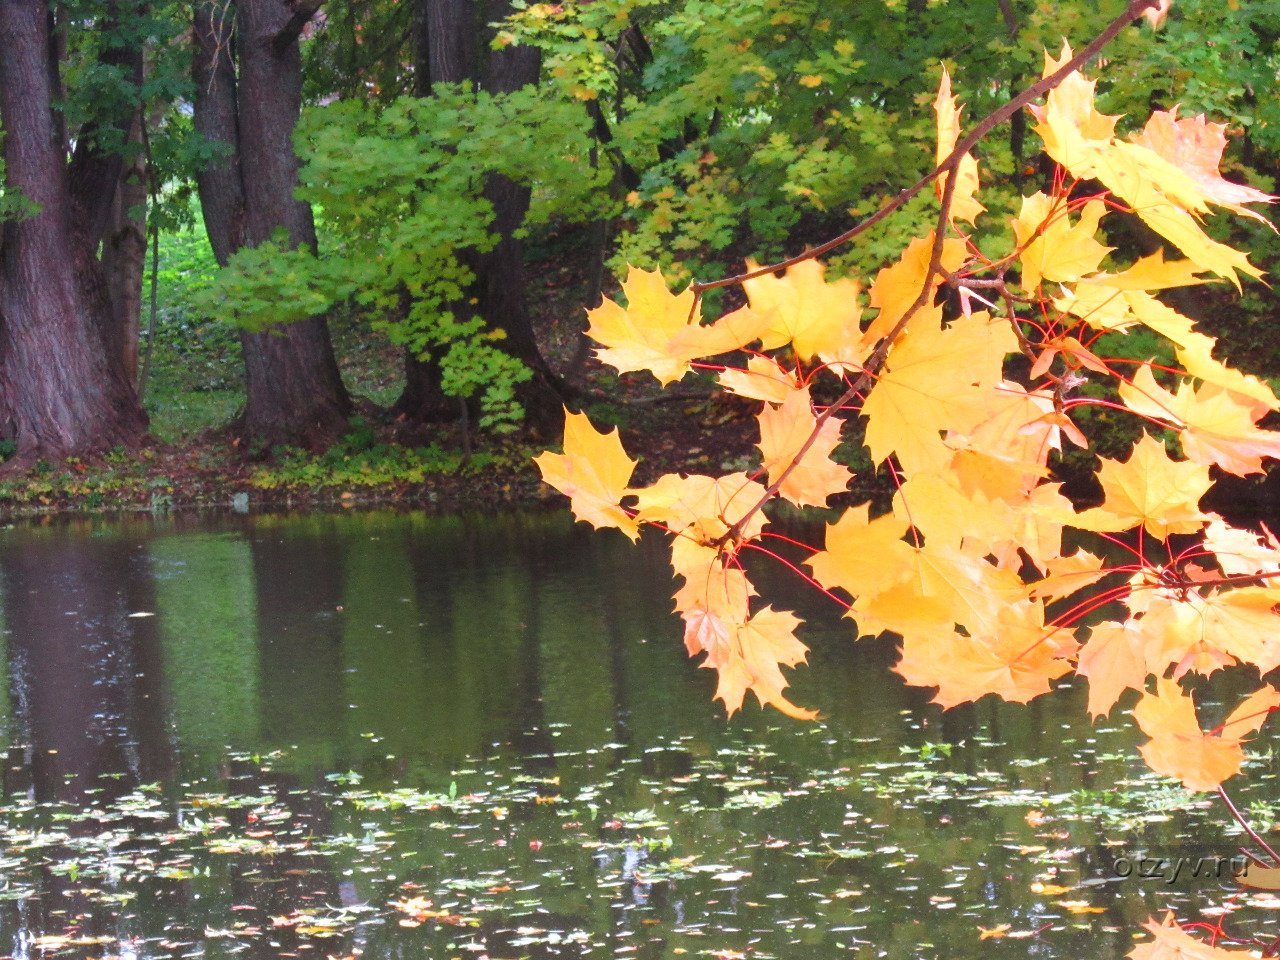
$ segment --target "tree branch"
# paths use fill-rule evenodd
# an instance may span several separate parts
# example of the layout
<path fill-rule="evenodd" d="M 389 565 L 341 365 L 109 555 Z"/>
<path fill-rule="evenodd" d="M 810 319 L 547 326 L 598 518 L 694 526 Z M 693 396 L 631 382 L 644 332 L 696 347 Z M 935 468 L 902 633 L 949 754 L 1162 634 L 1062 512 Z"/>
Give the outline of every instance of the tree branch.
<path fill-rule="evenodd" d="M 992 130 L 1037 98 L 1055 88 L 1069 75 L 1085 64 L 1147 9 L 1157 6 L 1160 0 L 1131 0 L 1123 13 L 1114 20 L 1091 42 L 1057 70 L 1033 84 L 982 120 L 964 137 L 957 142 L 951 154 L 926 175 L 899 193 L 869 217 L 842 234 L 802 254 L 731 277 L 707 282 L 694 282 L 691 286 L 697 296 L 708 290 L 739 285 L 747 280 L 770 274 L 824 254 L 856 237 L 881 221 L 904 205 L 940 176 L 953 170 L 961 158 Z"/>
<path fill-rule="evenodd" d="M 1146 9 L 1157 5 L 1158 0 L 1131 0 L 1123 13 L 1113 21 L 1079 53 L 1051 74 L 1032 85 L 981 121 L 957 143 L 951 154 L 926 175 L 850 231 L 798 257 L 719 281 L 692 285 L 697 299 L 703 290 L 733 285 L 815 257 L 851 239 L 904 204 L 941 175 L 955 172 L 962 158 L 988 133 L 1034 99 L 1053 89 L 1096 54 Z M 736 540 L 750 518 L 775 495 L 815 442 L 824 423 L 837 411 L 853 401 L 859 392 L 869 385 L 887 358 L 890 346 L 918 311 L 928 304 L 934 294 L 934 278 L 942 276 L 941 257 L 957 176 L 947 176 L 934 231 L 931 257 L 920 294 L 894 326 L 877 345 L 863 365 L 863 370 L 839 399 L 817 415 L 812 432 L 788 464 L 770 484 L 762 497 L 718 539 L 717 547 Z"/>
<path fill-rule="evenodd" d="M 308 24 L 323 5 L 324 0 L 297 0 L 291 5 L 291 13 L 289 18 L 271 39 L 273 51 L 278 54 L 282 52 L 298 39 L 304 27 Z"/>

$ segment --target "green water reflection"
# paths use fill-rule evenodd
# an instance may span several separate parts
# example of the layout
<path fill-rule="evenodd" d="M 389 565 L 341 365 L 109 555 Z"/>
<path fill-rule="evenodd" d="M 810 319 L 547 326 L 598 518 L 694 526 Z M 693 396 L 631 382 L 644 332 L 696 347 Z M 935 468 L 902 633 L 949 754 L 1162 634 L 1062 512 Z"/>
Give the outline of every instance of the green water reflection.
<path fill-rule="evenodd" d="M 801 724 L 751 708 L 729 722 L 711 699 L 715 678 L 683 657 L 663 542 L 595 534 L 560 513 L 446 517 L 390 512 L 303 516 L 225 516 L 50 524 L 0 533 L 1 647 L 10 681 L 0 711 L 8 751 L 0 816 L 0 956 L 628 957 L 1123 956 L 1142 920 L 1165 905 L 1185 913 L 1250 905 L 1231 884 L 1138 882 L 1114 876 L 1115 856 L 1148 847 L 1234 853 L 1222 816 L 1153 781 L 1131 795 L 1114 792 L 1141 775 L 1127 723 L 1088 724 L 1081 690 L 1065 690 L 1021 708 L 986 701 L 943 714 L 892 675 L 892 644 L 849 641 L 849 631 L 816 599 L 778 579 L 807 621 L 812 666 L 795 672 L 794 699 L 822 710 L 821 724 Z M 1262 763 L 1243 799 L 1269 805 L 1274 781 Z M 1248 923 L 1265 932 L 1267 911 L 1256 909 Z"/>

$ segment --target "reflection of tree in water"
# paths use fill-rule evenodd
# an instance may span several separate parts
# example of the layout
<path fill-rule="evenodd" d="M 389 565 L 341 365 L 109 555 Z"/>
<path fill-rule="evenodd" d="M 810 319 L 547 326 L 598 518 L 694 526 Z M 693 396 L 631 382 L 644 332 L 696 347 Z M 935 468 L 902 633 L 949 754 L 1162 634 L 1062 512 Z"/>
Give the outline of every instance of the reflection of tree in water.
<path fill-rule="evenodd" d="M 320 515 L 299 520 L 267 518 L 250 526 L 248 533 L 253 568 L 264 746 L 298 746 L 303 758 L 320 767 L 335 762 L 334 750 L 344 741 L 347 727 L 346 706 L 342 685 L 342 611 L 347 539 L 337 534 L 337 518 Z"/>
<path fill-rule="evenodd" d="M 130 617 L 131 613 L 154 613 L 154 594 L 145 542 L 119 536 L 90 538 L 78 523 L 25 534 L 20 548 L 0 550 L 0 573 L 8 634 L 9 693 L 15 733 L 24 743 L 11 749 L 3 780 L 6 795 L 27 792 L 38 802 L 107 804 L 144 784 L 170 780 L 174 771 L 173 747 L 166 729 L 161 658 L 154 617 Z M 0 911 L 0 929 L 61 933 L 74 918 L 79 935 L 129 937 L 134 923 L 124 912 L 91 898 L 65 874 L 40 867 L 31 879 L 38 895 Z M 59 827 L 74 837 L 92 836 L 102 828 L 94 820 L 74 819 Z M 156 821 L 126 821 L 115 826 L 156 830 Z M 50 848 L 49 861 L 75 856 L 72 849 Z"/>
<path fill-rule="evenodd" d="M 110 800 L 140 784 L 168 779 L 173 769 L 173 752 L 165 724 L 160 656 L 154 617 L 130 617 L 130 613 L 154 613 L 154 595 L 145 543 L 121 537 L 89 538 L 77 527 L 60 527 L 24 537 L 22 548 L 0 551 L 0 571 L 9 636 L 10 691 L 15 727 L 26 742 L 26 775 L 37 800 L 78 802 L 89 789 L 103 789 Z M 17 787 L 8 768 L 6 791 Z M 121 775 L 116 779 L 102 780 L 104 774 Z"/>

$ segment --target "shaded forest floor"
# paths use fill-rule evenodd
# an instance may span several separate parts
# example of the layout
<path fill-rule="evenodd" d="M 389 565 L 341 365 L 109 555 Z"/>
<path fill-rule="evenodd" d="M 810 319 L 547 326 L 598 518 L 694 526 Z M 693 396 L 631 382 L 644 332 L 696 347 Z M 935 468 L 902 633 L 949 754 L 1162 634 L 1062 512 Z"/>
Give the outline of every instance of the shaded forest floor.
<path fill-rule="evenodd" d="M 139 452 L 113 451 L 96 459 L 37 464 L 26 475 L 0 475 L 0 518 L 70 511 L 161 510 L 189 506 L 231 507 L 236 509 L 338 507 L 388 503 L 444 510 L 524 505 L 561 499 L 541 482 L 531 457 L 559 440 L 526 432 L 509 437 L 472 436 L 473 454 L 467 458 L 459 425 L 412 425 L 387 413 L 402 387 L 402 351 L 354 315 L 333 317 L 333 341 L 357 409 L 347 434 L 331 450 L 318 455 L 295 449 L 253 450 L 243 447 L 230 425 L 244 401 L 238 338 L 228 325 L 192 318 L 185 308 L 184 291 L 204 285 L 212 268 L 203 236 L 190 234 L 174 237 L 166 247 L 160 287 L 162 304 L 146 406 L 151 418 L 152 440 Z M 581 407 L 598 427 L 619 426 L 628 452 L 639 461 L 634 482 L 644 484 L 669 471 L 717 473 L 751 469 L 758 464 L 755 404 L 715 391 L 711 376 L 692 377 L 664 392 L 648 374 L 618 375 L 589 358 L 580 371 L 571 371 L 584 327 L 588 268 L 581 247 L 552 240 L 531 268 L 530 301 L 546 357 L 559 373 L 573 373 Z M 1247 370 L 1280 381 L 1280 326 L 1261 305 L 1224 301 L 1202 327 L 1223 340 L 1223 355 L 1243 359 Z M 1217 498 L 1259 515 L 1280 507 L 1280 476 L 1270 480 L 1232 481 Z M 1135 424 L 1115 422 L 1104 411 L 1085 426 L 1105 456 L 1123 456 L 1137 435 Z M 849 437 L 836 456 L 869 482 L 854 494 L 859 500 L 891 490 L 886 477 L 875 477 L 862 444 Z M 1132 334 L 1114 348 L 1146 358 L 1158 345 Z M 1093 463 L 1060 464 L 1064 480 L 1091 468 Z"/>

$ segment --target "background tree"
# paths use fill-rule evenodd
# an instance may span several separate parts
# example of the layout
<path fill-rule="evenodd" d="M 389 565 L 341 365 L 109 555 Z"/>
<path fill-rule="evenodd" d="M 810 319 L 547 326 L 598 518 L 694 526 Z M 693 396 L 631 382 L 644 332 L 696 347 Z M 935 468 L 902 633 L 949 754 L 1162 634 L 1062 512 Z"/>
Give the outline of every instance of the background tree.
<path fill-rule="evenodd" d="M 125 167 L 129 131 L 136 115 L 143 68 L 142 4 L 126 0 L 111 0 L 67 25 L 98 41 L 91 72 L 113 96 L 103 97 L 73 130 L 75 147 L 71 151 L 57 36 L 51 35 L 52 9 L 44 3 L 4 0 L 0 14 L 0 124 L 4 130 L 5 196 L 19 195 L 28 203 L 26 214 L 9 218 L 0 229 L 0 430 L 14 442 L 20 462 L 137 443 L 145 433 L 147 421 L 134 392 L 125 361 L 121 313 L 114 310 L 98 248 L 110 229 L 113 207 Z"/>
<path fill-rule="evenodd" d="M 278 0 L 241 0 L 228 4 L 199 0 L 193 29 L 196 131 L 225 149 L 225 155 L 207 166 L 197 177 L 205 225 L 217 260 L 224 265 L 237 250 L 256 247 L 279 235 L 286 249 L 317 246 L 311 206 L 295 198 L 298 162 L 290 141 L 301 108 L 302 70 L 298 36 L 317 8 Z M 268 445 L 291 443 L 320 447 L 343 432 L 351 405 L 336 364 L 325 317 L 319 314 L 268 330 L 244 330 L 241 335 L 246 375 L 246 401 L 242 426 L 248 437 Z"/>

